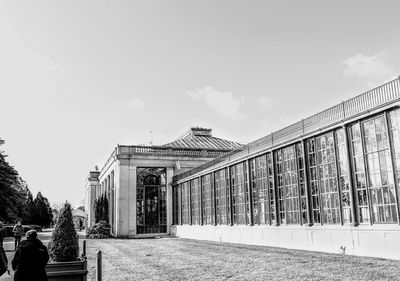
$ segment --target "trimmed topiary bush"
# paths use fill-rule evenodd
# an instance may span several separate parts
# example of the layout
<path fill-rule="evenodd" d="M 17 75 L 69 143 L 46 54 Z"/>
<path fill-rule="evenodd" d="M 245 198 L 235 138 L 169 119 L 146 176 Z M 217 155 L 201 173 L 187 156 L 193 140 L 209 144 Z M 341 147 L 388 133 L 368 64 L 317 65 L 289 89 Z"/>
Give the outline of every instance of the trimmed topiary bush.
<path fill-rule="evenodd" d="M 69 203 L 65 203 L 64 207 L 61 211 L 50 241 L 48 245 L 49 254 L 52 261 L 60 262 L 73 261 L 77 261 L 79 254 L 79 248 L 78 237 L 74 225 L 72 217 L 71 205 Z"/>

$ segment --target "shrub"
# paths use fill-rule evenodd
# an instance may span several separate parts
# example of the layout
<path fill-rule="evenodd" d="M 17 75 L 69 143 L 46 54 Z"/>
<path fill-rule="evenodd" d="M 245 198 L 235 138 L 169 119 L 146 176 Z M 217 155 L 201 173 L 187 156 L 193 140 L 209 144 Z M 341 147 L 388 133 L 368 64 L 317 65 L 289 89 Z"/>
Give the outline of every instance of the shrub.
<path fill-rule="evenodd" d="M 105 221 L 101 221 L 97 223 L 92 227 L 87 230 L 87 237 L 92 238 L 107 238 L 111 237 L 110 233 L 111 227 L 109 223 Z"/>
<path fill-rule="evenodd" d="M 78 237 L 74 225 L 72 217 L 71 205 L 69 203 L 65 203 L 64 207 L 61 211 L 50 241 L 48 245 L 49 252 L 50 258 L 54 261 L 58 262 L 73 261 L 77 260 L 79 253 L 79 248 Z"/>

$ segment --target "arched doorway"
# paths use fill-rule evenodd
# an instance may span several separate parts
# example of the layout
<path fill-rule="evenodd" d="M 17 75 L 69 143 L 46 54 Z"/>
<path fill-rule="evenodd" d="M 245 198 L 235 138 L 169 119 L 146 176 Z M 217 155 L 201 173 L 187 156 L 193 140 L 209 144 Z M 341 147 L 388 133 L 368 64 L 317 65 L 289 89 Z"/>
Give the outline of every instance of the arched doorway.
<path fill-rule="evenodd" d="M 167 233 L 167 212 L 166 199 L 167 194 L 166 189 L 166 168 L 137 168 L 137 234 L 156 233 Z"/>

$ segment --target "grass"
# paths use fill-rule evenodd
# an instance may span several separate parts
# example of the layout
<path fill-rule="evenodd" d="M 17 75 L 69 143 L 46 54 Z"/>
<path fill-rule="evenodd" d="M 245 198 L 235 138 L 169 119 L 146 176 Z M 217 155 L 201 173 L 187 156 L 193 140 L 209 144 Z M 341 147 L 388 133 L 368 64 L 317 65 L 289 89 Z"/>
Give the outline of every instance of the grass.
<path fill-rule="evenodd" d="M 121 239 L 87 240 L 88 265 L 89 269 L 89 280 L 95 280 L 96 252 L 101 249 L 103 253 L 103 280 L 243 280 L 400 280 L 400 270 L 399 261 L 343 255 L 338 255 L 287 249 L 200 241 L 175 238 L 164 238 L 160 239 Z"/>

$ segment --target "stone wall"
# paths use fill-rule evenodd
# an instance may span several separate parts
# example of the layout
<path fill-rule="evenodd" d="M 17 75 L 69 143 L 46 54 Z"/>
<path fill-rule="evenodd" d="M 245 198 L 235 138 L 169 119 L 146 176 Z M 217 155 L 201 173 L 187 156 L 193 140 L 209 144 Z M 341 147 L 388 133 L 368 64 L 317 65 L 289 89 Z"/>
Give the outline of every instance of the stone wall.
<path fill-rule="evenodd" d="M 173 236 L 183 238 L 214 241 L 277 247 L 342 254 L 387 258 L 400 260 L 400 232 L 397 227 L 385 226 L 360 226 L 356 227 L 348 226 L 326 226 L 321 227 L 289 226 L 225 226 L 175 225 L 170 228 Z"/>

